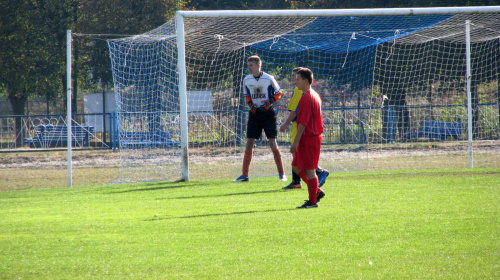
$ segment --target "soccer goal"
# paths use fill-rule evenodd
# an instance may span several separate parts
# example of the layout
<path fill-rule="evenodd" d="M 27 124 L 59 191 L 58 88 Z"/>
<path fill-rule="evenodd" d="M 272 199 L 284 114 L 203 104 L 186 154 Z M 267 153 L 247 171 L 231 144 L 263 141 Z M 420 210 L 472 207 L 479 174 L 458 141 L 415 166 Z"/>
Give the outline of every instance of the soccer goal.
<path fill-rule="evenodd" d="M 299 66 L 311 68 L 315 76 L 314 88 L 322 95 L 325 131 L 323 137 L 320 165 L 330 171 L 367 169 L 497 167 L 500 161 L 499 141 L 500 19 L 500 6 L 492 7 L 421 8 L 407 9 L 219 11 L 179 11 L 174 19 L 147 33 L 109 41 L 118 113 L 121 165 L 118 181 L 144 181 L 210 178 L 236 178 L 241 172 L 242 155 L 246 141 L 247 109 L 243 98 L 242 79 L 247 74 L 246 57 L 259 54 L 263 61 L 262 70 L 274 76 L 285 95 L 276 105 L 280 122 L 284 121 L 288 113 L 286 109 L 294 88 L 290 80 L 291 69 Z M 250 177 L 273 176 L 277 173 L 267 140 L 265 136 L 257 142 L 250 171 Z M 289 135 L 287 131 L 279 135 L 279 142 L 286 168 L 290 170 Z"/>

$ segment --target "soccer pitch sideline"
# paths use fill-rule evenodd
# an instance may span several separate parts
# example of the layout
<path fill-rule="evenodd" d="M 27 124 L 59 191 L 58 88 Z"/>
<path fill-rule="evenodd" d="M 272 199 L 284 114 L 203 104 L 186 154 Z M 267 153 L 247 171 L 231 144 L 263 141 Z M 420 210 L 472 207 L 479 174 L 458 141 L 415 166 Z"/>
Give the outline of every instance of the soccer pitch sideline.
<path fill-rule="evenodd" d="M 327 194 L 317 209 L 296 209 L 307 197 L 306 189 L 285 191 L 280 188 L 284 185 L 275 178 L 252 179 L 249 183 L 232 183 L 227 180 L 210 180 L 175 183 L 170 182 L 21 190 L 0 192 L 0 279 L 500 279 L 500 168 L 490 169 L 472 169 L 342 173 L 332 174 L 323 188 Z"/>

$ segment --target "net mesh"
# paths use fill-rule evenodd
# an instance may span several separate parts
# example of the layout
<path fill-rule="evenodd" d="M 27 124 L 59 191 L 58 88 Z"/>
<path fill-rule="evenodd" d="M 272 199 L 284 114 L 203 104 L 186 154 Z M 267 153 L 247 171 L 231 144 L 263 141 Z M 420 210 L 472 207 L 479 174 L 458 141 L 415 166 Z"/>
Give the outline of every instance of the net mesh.
<path fill-rule="evenodd" d="M 288 116 L 286 109 L 294 88 L 290 80 L 291 70 L 298 66 L 309 67 L 315 74 L 313 87 L 322 95 L 325 127 L 320 165 L 331 170 L 464 167 L 468 166 L 465 49 L 465 20 L 471 20 L 471 47 L 474 144 L 476 151 L 475 166 L 498 166 L 499 112 L 500 14 L 461 14 L 455 15 L 305 17 L 271 17 L 185 18 L 185 30 L 190 178 L 218 178 L 237 177 L 241 172 L 241 165 L 246 136 L 247 109 L 244 104 L 242 80 L 246 73 L 246 57 L 257 54 L 263 59 L 262 70 L 274 76 L 285 94 L 277 104 L 279 124 Z M 180 139 L 177 52 L 175 20 L 144 34 L 109 41 L 119 119 L 121 167 L 118 181 L 173 180 L 180 176 Z M 267 139 L 263 137 L 256 145 L 250 176 L 270 176 L 278 174 Z M 281 132 L 278 139 L 285 164 L 289 166 L 292 158 L 288 151 L 289 135 Z M 480 156 L 482 152 L 493 157 Z"/>

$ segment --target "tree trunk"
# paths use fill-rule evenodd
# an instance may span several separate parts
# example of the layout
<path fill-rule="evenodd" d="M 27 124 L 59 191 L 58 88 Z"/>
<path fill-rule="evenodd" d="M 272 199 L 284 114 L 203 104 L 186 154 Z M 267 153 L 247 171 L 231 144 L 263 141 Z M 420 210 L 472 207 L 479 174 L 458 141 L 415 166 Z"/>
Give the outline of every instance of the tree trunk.
<path fill-rule="evenodd" d="M 15 127 L 15 146 L 18 147 L 22 147 L 23 143 L 23 139 L 25 136 L 25 128 L 22 124 L 22 116 L 25 115 L 26 103 L 27 99 L 24 95 L 20 97 L 12 94 L 8 96 L 13 110 L 13 115 L 18 116 L 20 117 L 15 117 L 14 121 Z"/>
<path fill-rule="evenodd" d="M 72 72 L 72 83 L 71 87 L 72 98 L 71 102 L 72 106 L 72 115 L 77 114 L 78 112 L 77 104 L 78 80 L 79 70 L 78 66 L 79 54 L 78 48 L 75 43 L 74 45 L 73 43 L 73 51 Z M 73 119 L 75 119 L 74 116 Z"/>
<path fill-rule="evenodd" d="M 77 114 L 78 112 L 77 104 L 78 88 L 78 83 L 79 69 L 78 65 L 79 59 L 79 50 L 78 45 L 76 40 L 74 40 L 72 46 L 73 55 L 72 66 L 72 75 L 71 79 L 72 79 L 71 91 L 72 101 L 71 99 L 72 109 L 72 115 Z M 77 1 L 74 1 L 72 5 L 73 7 L 73 21 L 74 23 L 78 22 L 78 10 Z M 71 118 L 76 119 L 74 116 Z"/>

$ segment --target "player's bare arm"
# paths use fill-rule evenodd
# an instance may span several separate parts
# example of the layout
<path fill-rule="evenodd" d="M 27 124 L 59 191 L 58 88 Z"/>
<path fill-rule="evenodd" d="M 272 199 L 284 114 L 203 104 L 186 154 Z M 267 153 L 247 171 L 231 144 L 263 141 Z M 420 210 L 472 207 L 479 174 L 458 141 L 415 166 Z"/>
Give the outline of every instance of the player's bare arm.
<path fill-rule="evenodd" d="M 293 120 L 296 116 L 296 112 L 294 111 L 289 111 L 289 114 L 287 118 L 284 123 L 280 126 L 280 130 L 281 132 L 285 132 L 288 127 Z"/>

